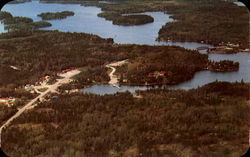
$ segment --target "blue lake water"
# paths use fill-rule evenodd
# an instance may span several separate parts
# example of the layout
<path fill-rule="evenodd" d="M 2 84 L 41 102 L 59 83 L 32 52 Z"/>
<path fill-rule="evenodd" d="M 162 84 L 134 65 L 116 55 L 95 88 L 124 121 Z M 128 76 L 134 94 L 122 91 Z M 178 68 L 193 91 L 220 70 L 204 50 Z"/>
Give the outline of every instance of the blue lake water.
<path fill-rule="evenodd" d="M 234 2 L 235 5 L 236 3 L 236 5 L 241 7 L 244 6 L 246 6 L 241 2 Z"/>
<path fill-rule="evenodd" d="M 107 38 L 114 38 L 115 43 L 128 44 L 137 44 L 160 45 L 176 45 L 191 49 L 196 49 L 197 47 L 204 46 L 212 47 L 212 45 L 203 44 L 192 42 L 159 42 L 155 41 L 158 35 L 158 31 L 168 22 L 173 22 L 169 15 L 162 12 L 146 12 L 145 14 L 152 16 L 154 18 L 154 22 L 148 24 L 136 26 L 121 26 L 113 25 L 111 21 L 108 21 L 103 18 L 98 17 L 97 14 L 101 12 L 101 9 L 96 7 L 87 7 L 76 4 L 65 4 L 43 3 L 36 1 L 17 4 L 8 4 L 4 6 L 2 10 L 11 12 L 15 16 L 23 16 L 32 18 L 35 22 L 42 19 L 36 15 L 45 12 L 70 11 L 74 11 L 75 15 L 62 20 L 49 20 L 53 27 L 43 28 L 46 30 L 57 30 L 65 32 L 81 32 L 99 35 L 100 37 Z M 195 88 L 216 80 L 221 81 L 227 81 L 232 82 L 244 80 L 246 82 L 250 82 L 250 53 L 238 53 L 236 54 L 223 55 L 219 54 L 209 54 L 209 58 L 217 61 L 227 59 L 240 62 L 240 69 L 236 72 L 220 73 L 205 71 L 197 72 L 193 79 L 178 85 L 169 87 L 169 88 L 180 89 L 186 89 Z M 90 92 L 98 94 L 111 94 L 128 90 L 132 92 L 138 89 L 143 90 L 147 89 L 149 87 L 139 87 L 123 86 L 119 89 L 109 85 L 95 85 L 91 87 L 83 90 L 86 92 Z M 0 33 L 5 31 L 2 24 L 0 24 Z M 205 53 L 204 51 L 200 51 L 201 53 Z"/>
<path fill-rule="evenodd" d="M 98 17 L 97 14 L 101 12 L 101 9 L 96 7 L 88 7 L 82 6 L 78 4 L 63 4 L 45 3 L 41 3 L 38 1 L 33 1 L 29 2 L 17 4 L 8 4 L 4 6 L 2 10 L 11 12 L 15 16 L 23 16 L 32 18 L 35 22 L 42 19 L 36 15 L 45 12 L 53 12 L 64 11 L 66 10 L 75 12 L 75 16 L 72 16 L 65 19 L 59 20 L 48 20 L 52 25 L 52 27 L 42 28 L 45 30 L 58 30 L 66 32 L 82 32 L 99 35 L 100 37 L 107 38 L 113 38 L 116 43 L 127 44 L 137 44 L 160 45 L 176 45 L 184 47 L 190 49 L 194 49 L 201 46 L 211 46 L 209 45 L 190 42 L 185 43 L 181 42 L 158 42 L 154 40 L 158 37 L 158 32 L 162 26 L 169 22 L 175 21 L 168 15 L 161 12 L 146 12 L 145 14 L 152 16 L 154 18 L 154 22 L 148 24 L 136 26 L 123 26 L 113 25 L 111 21 L 108 21 L 103 18 Z"/>

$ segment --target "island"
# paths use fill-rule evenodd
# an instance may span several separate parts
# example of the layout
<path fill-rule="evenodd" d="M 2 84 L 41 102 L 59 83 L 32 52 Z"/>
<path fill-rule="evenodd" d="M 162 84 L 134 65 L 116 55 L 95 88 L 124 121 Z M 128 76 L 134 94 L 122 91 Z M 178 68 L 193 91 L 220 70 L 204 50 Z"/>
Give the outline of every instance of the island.
<path fill-rule="evenodd" d="M 222 60 L 224 61 L 214 62 L 213 61 L 211 62 L 210 60 L 208 68 L 210 71 L 219 72 L 227 72 L 238 71 L 239 69 L 239 62 L 235 62 L 228 60 Z"/>
<path fill-rule="evenodd" d="M 205 43 L 217 46 L 221 45 L 225 47 L 229 43 L 240 46 L 237 48 L 233 48 L 233 53 L 238 52 L 250 52 L 248 41 L 249 37 L 247 33 L 249 28 L 248 18 L 250 17 L 246 7 L 239 7 L 232 2 L 234 1 L 227 1 L 213 0 L 201 2 L 200 0 L 180 0 L 158 1 L 136 1 L 129 0 L 127 1 L 115 0 L 115 3 L 100 3 L 97 1 L 73 0 L 41 0 L 42 2 L 53 3 L 77 3 L 86 6 L 96 6 L 102 9 L 101 16 L 108 20 L 114 21 L 117 15 L 149 12 L 160 11 L 168 14 L 175 20 L 172 22 L 166 23 L 159 31 L 158 41 L 170 41 L 193 42 Z"/>
<path fill-rule="evenodd" d="M 10 4 L 16 4 L 21 3 L 30 2 L 32 0 L 14 0 L 7 3 Z"/>
<path fill-rule="evenodd" d="M 159 1 L 141 1 L 137 2 L 131 1 L 118 1 L 114 4 L 105 3 L 101 3 L 94 1 L 80 1 L 83 6 L 96 6 L 101 8 L 103 12 L 100 15 L 104 17 L 108 20 L 114 21 L 118 15 L 160 11 L 169 14 L 175 21 L 166 23 L 159 31 L 159 34 L 157 38 L 158 41 L 168 41 L 191 42 L 207 43 L 216 46 L 223 46 L 228 48 L 232 48 L 232 50 L 225 49 L 221 50 L 228 53 L 243 52 L 250 52 L 248 41 L 249 37 L 247 33 L 249 29 L 249 25 L 248 21 L 249 15 L 248 11 L 246 7 L 240 7 L 229 1 L 214 0 L 201 2 L 200 0 L 181 0 Z M 229 45 L 238 45 L 236 48 Z M 63 0 L 69 2 L 69 0 Z"/>
<path fill-rule="evenodd" d="M 11 13 L 4 11 L 0 11 L 0 20 L 9 19 L 11 19 L 13 17 Z"/>
<path fill-rule="evenodd" d="M 126 44 L 116 44 L 112 38 L 102 38 L 93 34 L 38 30 L 35 26 L 41 27 L 47 24 L 42 22 L 35 22 L 31 19 L 23 17 L 14 17 L 6 12 L 0 12 L 0 20 L 5 23 L 5 27 L 12 27 L 9 32 L 0 34 L 0 122 L 1 148 L 10 156 L 44 156 L 48 157 L 63 156 L 96 156 L 109 157 L 122 156 L 141 157 L 188 156 L 240 156 L 248 149 L 249 127 L 249 94 L 250 84 L 243 81 L 233 83 L 216 81 L 195 89 L 185 90 L 164 88 L 168 85 L 175 85 L 189 80 L 198 72 L 206 70 L 217 72 L 224 72 L 237 71 L 240 63 L 226 60 L 217 62 L 210 61 L 207 54 L 202 54 L 195 50 L 190 50 L 175 46 L 157 46 Z M 163 11 L 171 14 L 177 20 L 163 27 L 160 32 L 158 40 L 169 41 L 195 41 L 213 44 L 218 47 L 228 46 L 235 47 L 232 52 L 245 47 L 248 35 L 243 33 L 245 29 L 245 13 L 231 6 L 228 2 L 213 0 L 204 3 L 199 0 L 185 0 L 124 2 L 120 1 L 112 5 L 98 2 L 84 2 L 80 0 L 55 0 L 56 2 L 67 2 L 87 4 L 101 7 L 103 12 L 113 12 L 110 21 L 115 16 L 142 13 L 146 11 Z M 132 93 L 126 92 L 113 94 L 99 95 L 82 92 L 83 88 L 93 85 L 104 84 L 112 84 L 114 89 L 120 88 L 115 83 L 123 85 L 148 86 L 158 85 L 165 87 Z M 240 19 L 235 21 L 234 12 L 238 15 L 244 15 Z M 211 20 L 206 28 L 203 24 L 207 19 Z M 230 15 L 234 20 L 225 21 Z M 216 31 L 220 32 L 218 37 L 213 35 Z M 232 7 L 230 13 L 225 10 Z M 241 33 L 234 33 L 244 28 Z M 170 32 L 165 28 L 171 26 Z M 221 11 L 223 16 L 218 16 Z M 43 0 L 53 2 L 54 0 Z M 219 4 L 218 9 L 215 4 Z M 175 28 L 180 32 L 175 32 Z M 228 31 L 229 27 L 233 31 Z"/>
<path fill-rule="evenodd" d="M 8 12 L 4 11 L 0 11 L 0 20 L 4 25 L 4 29 L 10 32 L 10 31 L 14 31 L 14 32 L 22 30 L 24 30 L 24 32 L 27 32 L 29 30 L 33 30 L 45 27 L 49 27 L 53 25 L 52 24 L 46 21 L 38 21 L 34 22 L 31 18 L 26 17 L 14 16 Z"/>
<path fill-rule="evenodd" d="M 5 91 L 9 91 L 9 97 L 18 98 L 20 104 L 25 103 L 27 99 L 19 99 L 12 91 L 16 89 L 32 91 L 36 94 L 33 87 L 39 84 L 40 80 L 48 76 L 47 82 L 54 82 L 59 78 L 59 74 L 67 72 L 75 69 L 79 69 L 80 73 L 74 77 L 74 81 L 67 87 L 78 89 L 94 84 L 107 83 L 110 81 L 110 70 L 112 63 L 126 59 L 126 64 L 116 67 L 115 74 L 120 84 L 137 85 L 169 85 L 178 84 L 191 79 L 197 71 L 218 69 L 216 65 L 224 65 L 224 62 L 218 64 L 213 62 L 212 68 L 207 68 L 210 62 L 207 54 L 201 54 L 195 50 L 189 50 L 176 46 L 156 46 L 125 44 L 125 45 L 115 44 L 111 38 L 103 39 L 96 35 L 92 35 L 83 33 L 69 33 L 54 31 L 30 30 L 25 30 L 13 31 L 0 34 L 0 53 L 1 57 L 0 76 L 0 85 Z M 218 66 L 225 71 L 238 69 L 227 63 L 228 66 Z"/>
<path fill-rule="evenodd" d="M 136 25 L 140 25 L 154 22 L 154 18 L 148 15 L 139 14 L 137 15 L 122 15 L 118 13 L 112 12 L 103 12 L 98 14 L 99 17 L 102 17 L 108 20 L 110 20 L 112 21 L 114 25 L 131 26 Z"/>
<path fill-rule="evenodd" d="M 36 15 L 42 18 L 42 20 L 50 20 L 63 19 L 67 18 L 69 16 L 74 16 L 75 13 L 71 11 L 64 11 L 60 12 L 49 12 L 43 13 Z"/>

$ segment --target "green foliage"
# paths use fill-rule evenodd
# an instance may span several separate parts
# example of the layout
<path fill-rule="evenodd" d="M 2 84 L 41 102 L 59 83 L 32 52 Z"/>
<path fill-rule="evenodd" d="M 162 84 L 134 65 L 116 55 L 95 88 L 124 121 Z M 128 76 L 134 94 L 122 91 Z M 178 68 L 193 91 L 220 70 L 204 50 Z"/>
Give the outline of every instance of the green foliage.
<path fill-rule="evenodd" d="M 154 20 L 151 16 L 145 15 L 127 15 L 125 16 L 121 16 L 113 20 L 113 24 L 122 25 L 138 25 L 150 23 L 154 21 Z"/>
<path fill-rule="evenodd" d="M 7 3 L 10 4 L 14 4 L 21 3 L 30 2 L 32 0 L 13 0 Z"/>
<path fill-rule="evenodd" d="M 10 88 L 0 88 L 0 97 L 11 97 L 20 98 L 24 97 L 30 99 L 34 98 L 34 95 L 27 91 L 21 88 L 19 89 L 14 89 L 14 90 Z"/>
<path fill-rule="evenodd" d="M 32 25 L 36 28 L 48 27 L 52 26 L 52 24 L 46 21 L 36 21 L 38 22 L 33 22 Z"/>
<path fill-rule="evenodd" d="M 249 39 L 248 34 L 249 29 L 248 22 L 248 18 L 249 18 L 247 9 L 243 7 L 239 7 L 234 4 L 230 2 L 220 1 L 216 0 L 204 1 L 194 0 L 190 1 L 186 0 L 179 0 L 180 3 L 177 5 L 170 5 L 165 8 L 167 13 L 172 14 L 172 16 L 176 21 L 167 24 L 159 31 L 159 35 L 158 39 L 164 41 L 170 40 L 177 41 L 191 41 L 200 42 L 202 41 L 206 43 L 217 45 L 223 42 L 225 43 L 230 42 L 236 44 L 240 44 L 240 47 L 247 48 Z"/>
<path fill-rule="evenodd" d="M 27 23 L 23 23 L 13 24 L 7 25 L 3 28 L 5 28 L 5 30 L 14 31 L 14 32 L 19 31 L 27 31 L 34 30 L 39 28 L 48 27 L 52 26 L 52 24 L 48 22 L 44 21 L 39 21 L 37 22 Z"/>
<path fill-rule="evenodd" d="M 44 27 L 48 27 L 52 26 L 49 22 L 43 21 L 41 21 L 33 22 L 34 21 L 30 18 L 24 17 L 14 17 L 8 12 L 0 12 L 0 20 L 5 24 L 4 29 L 7 30 L 9 31 L 7 32 L 13 32 L 17 34 L 19 34 L 21 32 L 27 32 L 32 31 L 36 29 Z"/>
<path fill-rule="evenodd" d="M 54 12 L 49 12 L 38 14 L 38 16 L 39 16 L 44 20 L 48 20 L 59 19 L 63 19 L 68 17 L 69 16 L 74 16 L 74 12 L 70 11 L 61 11 L 63 12 L 58 12 L 52 13 Z"/>
<path fill-rule="evenodd" d="M 249 48 L 248 41 L 249 40 L 248 33 L 249 29 L 248 18 L 249 18 L 247 9 L 243 7 L 239 7 L 231 2 L 216 0 L 207 0 L 203 1 L 199 0 L 187 0 L 159 1 L 116 1 L 112 4 L 106 3 L 100 3 L 97 1 L 85 1 L 81 3 L 86 6 L 96 6 L 102 8 L 103 13 L 99 15 L 104 17 L 108 20 L 112 20 L 112 21 L 118 17 L 117 14 L 140 13 L 151 11 L 162 11 L 172 15 L 171 16 L 176 20 L 174 22 L 166 23 L 166 25 L 161 28 L 159 32 L 158 40 L 162 41 L 166 41 L 170 40 L 175 41 L 179 41 L 202 42 L 211 44 L 218 45 L 223 42 L 225 43 L 230 42 L 230 43 L 239 44 L 241 48 Z"/>
<path fill-rule="evenodd" d="M 0 20 L 2 20 L 12 18 L 12 15 L 8 12 L 4 11 L 0 11 Z"/>
<path fill-rule="evenodd" d="M 188 80 L 192 78 L 195 72 L 205 69 L 208 62 L 208 55 L 201 54 L 196 51 L 188 51 L 182 48 L 173 46 L 171 47 L 159 47 L 155 46 L 154 50 L 147 51 L 148 46 L 144 46 L 145 53 L 144 53 L 133 60 L 131 62 L 128 66 L 118 67 L 118 73 L 123 75 L 123 77 L 128 79 L 128 84 L 139 85 L 137 84 L 143 85 L 146 83 L 150 85 L 163 84 L 176 84 Z M 161 72 L 160 71 L 166 72 L 166 76 L 159 76 L 149 77 L 149 73 Z"/>
<path fill-rule="evenodd" d="M 217 72 L 225 72 L 238 71 L 239 67 L 239 62 L 235 62 L 228 60 L 221 60 L 223 61 L 215 62 L 210 62 L 208 68 L 209 70 Z"/>
<path fill-rule="evenodd" d="M 74 78 L 77 82 L 78 86 L 89 85 L 96 83 L 107 83 L 109 80 L 110 79 L 107 72 L 107 68 L 103 66 L 96 66 L 92 67 L 86 66 L 83 71 Z"/>
<path fill-rule="evenodd" d="M 112 40 L 108 39 L 103 39 L 94 35 L 89 35 L 82 33 L 66 33 L 54 31 L 36 31 L 27 33 L 23 30 L 24 34 L 20 31 L 20 34 L 10 33 L 0 35 L 1 40 L 0 45 L 1 49 L 0 54 L 2 56 L 1 60 L 0 75 L 0 86 L 5 86 L 12 83 L 17 85 L 21 85 L 29 83 L 33 83 L 40 77 L 47 75 L 56 76 L 57 73 L 64 69 L 71 67 L 89 67 L 85 75 L 84 73 L 78 77 L 78 81 L 83 84 L 95 81 L 96 82 L 105 82 L 108 80 L 107 73 L 107 69 L 102 66 L 110 62 L 128 59 L 132 61 L 131 68 L 124 72 L 131 81 L 130 83 L 144 83 L 147 73 L 156 70 L 165 70 L 172 71 L 173 75 L 172 79 L 177 83 L 190 79 L 196 71 L 202 70 L 208 61 L 207 56 L 200 54 L 196 51 L 185 50 L 184 48 L 168 46 L 157 46 L 135 45 L 119 45 L 113 44 Z M 20 67 L 20 71 L 9 68 L 10 65 Z M 135 69 L 138 64 L 141 64 L 139 70 Z M 157 81 L 152 82 L 161 83 L 165 82 Z M 11 38 L 14 36 L 18 36 L 18 38 Z"/>
<path fill-rule="evenodd" d="M 14 24 L 26 24 L 31 23 L 34 21 L 30 18 L 24 17 L 15 16 L 17 17 L 7 18 L 6 17 L 3 21 L 3 23 L 7 25 Z"/>
<path fill-rule="evenodd" d="M 1 104 L 0 109 L 0 125 L 2 125 L 4 121 L 8 120 L 12 115 L 13 117 L 13 113 L 14 115 L 17 111 L 16 107 L 12 107 L 2 106 Z"/>
<path fill-rule="evenodd" d="M 7 36 L 8 39 L 3 39 L 0 42 L 1 51 L 0 52 L 1 56 L 0 77 L 0 86 L 6 86 L 9 84 L 15 84 L 16 86 L 23 85 L 29 83 L 34 83 L 39 78 L 43 76 L 48 75 L 55 76 L 59 72 L 64 69 L 74 66 L 75 67 L 79 67 L 88 65 L 91 66 L 103 65 L 107 61 L 113 58 L 108 59 L 109 54 L 106 54 L 106 56 L 96 54 L 90 55 L 94 52 L 89 48 L 100 47 L 104 45 L 109 43 L 108 39 L 101 39 L 100 37 L 93 35 L 89 35 L 81 33 L 63 33 L 55 31 L 39 31 L 31 33 L 29 36 L 25 31 L 23 37 L 21 33 L 18 38 L 12 38 L 12 35 L 17 35 L 14 33 L 1 35 L 2 39 Z M 9 67 L 11 64 L 20 68 L 20 70 L 15 70 Z M 103 60 L 104 57 L 106 57 L 107 59 Z"/>
<path fill-rule="evenodd" d="M 128 26 L 133 25 L 140 25 L 150 23 L 154 21 L 154 20 L 151 16 L 145 15 L 120 15 L 119 13 L 115 12 L 103 12 L 98 14 L 99 17 L 104 17 L 105 19 L 113 21 L 113 24 L 118 25 Z"/>

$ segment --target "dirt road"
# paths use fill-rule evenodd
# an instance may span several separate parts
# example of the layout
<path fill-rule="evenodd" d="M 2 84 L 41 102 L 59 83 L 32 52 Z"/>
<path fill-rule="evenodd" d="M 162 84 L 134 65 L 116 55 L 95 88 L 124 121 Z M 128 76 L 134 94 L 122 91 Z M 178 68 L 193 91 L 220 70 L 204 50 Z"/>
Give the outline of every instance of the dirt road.
<path fill-rule="evenodd" d="M 109 75 L 110 79 L 109 84 L 113 85 L 115 87 L 120 88 L 118 84 L 118 79 L 116 75 L 114 75 L 114 74 L 116 70 L 116 68 L 114 67 L 121 66 L 129 61 L 127 60 L 123 60 L 121 61 L 120 61 L 106 65 L 106 67 L 111 68 L 112 70 L 110 74 Z"/>
<path fill-rule="evenodd" d="M 50 92 L 52 92 L 56 91 L 57 88 L 63 84 L 68 83 L 72 80 L 70 78 L 80 73 L 80 71 L 78 70 L 73 70 L 66 73 L 59 75 L 59 76 L 63 77 L 62 79 L 58 79 L 56 83 L 52 85 L 50 85 L 48 89 L 45 91 L 40 93 L 37 97 L 33 99 L 19 110 L 19 111 L 5 122 L 0 128 L 0 148 L 1 146 L 1 140 L 2 130 L 8 126 L 12 121 L 18 117 L 26 110 L 30 108 L 31 108 L 34 103 L 42 98 Z"/>

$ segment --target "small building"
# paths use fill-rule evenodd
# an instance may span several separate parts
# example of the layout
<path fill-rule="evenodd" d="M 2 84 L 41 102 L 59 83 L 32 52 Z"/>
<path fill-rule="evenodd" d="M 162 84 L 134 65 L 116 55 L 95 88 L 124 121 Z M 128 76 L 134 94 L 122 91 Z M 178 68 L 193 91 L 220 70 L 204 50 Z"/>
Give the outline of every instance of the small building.
<path fill-rule="evenodd" d="M 167 72 L 163 71 L 160 71 L 158 74 L 158 76 L 167 76 Z"/>
<path fill-rule="evenodd" d="M 122 81 L 125 83 L 129 82 L 128 81 L 128 79 L 123 79 Z"/>
<path fill-rule="evenodd" d="M 15 100 L 15 98 L 0 98 L 0 105 L 7 105 L 8 107 L 12 106 Z"/>
<path fill-rule="evenodd" d="M 30 92 L 34 90 L 34 88 L 30 85 L 26 85 L 25 88 L 25 90 Z"/>
<path fill-rule="evenodd" d="M 72 67 L 62 70 L 62 73 L 65 73 L 76 69 L 76 67 Z"/>
<path fill-rule="evenodd" d="M 156 77 L 156 78 L 159 77 L 167 77 L 168 75 L 169 74 L 165 71 L 156 71 L 153 73 L 148 73 L 148 75 L 147 76 L 151 78 Z"/>
<path fill-rule="evenodd" d="M 9 100 L 9 98 L 0 98 L 0 104 L 7 104 Z"/>
<path fill-rule="evenodd" d="M 148 77 L 155 77 L 155 74 L 153 73 L 148 73 Z"/>

